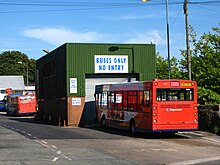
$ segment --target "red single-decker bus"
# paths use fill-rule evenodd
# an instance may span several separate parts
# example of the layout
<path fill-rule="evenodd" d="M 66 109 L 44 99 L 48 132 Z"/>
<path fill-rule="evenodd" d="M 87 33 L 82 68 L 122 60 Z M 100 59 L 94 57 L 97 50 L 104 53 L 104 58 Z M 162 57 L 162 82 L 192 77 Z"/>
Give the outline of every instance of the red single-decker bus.
<path fill-rule="evenodd" d="M 170 132 L 174 133 L 180 131 L 193 131 L 198 129 L 198 121 L 197 98 L 197 84 L 195 81 L 185 80 L 158 80 L 156 79 L 151 81 L 135 82 L 116 84 L 108 84 L 96 85 L 95 90 L 95 102 L 97 117 L 98 121 L 104 126 L 119 128 L 129 130 L 134 133 L 137 131 L 142 132 Z"/>
<path fill-rule="evenodd" d="M 7 115 L 34 115 L 36 112 L 36 96 L 34 94 L 26 95 L 12 94 L 7 97 L 7 105 L 6 107 L 7 111 Z"/>

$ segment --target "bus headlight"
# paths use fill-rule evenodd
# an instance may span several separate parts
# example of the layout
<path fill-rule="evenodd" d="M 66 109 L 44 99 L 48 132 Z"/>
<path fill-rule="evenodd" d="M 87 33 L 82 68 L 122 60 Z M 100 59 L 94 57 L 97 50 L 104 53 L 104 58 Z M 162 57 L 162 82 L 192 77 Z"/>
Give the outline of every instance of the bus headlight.
<path fill-rule="evenodd" d="M 155 117 L 158 115 L 155 113 L 152 115 Z"/>
<path fill-rule="evenodd" d="M 194 122 L 197 122 L 197 119 L 195 119 Z"/>
<path fill-rule="evenodd" d="M 155 123 L 158 121 L 155 119 L 152 121 Z"/>

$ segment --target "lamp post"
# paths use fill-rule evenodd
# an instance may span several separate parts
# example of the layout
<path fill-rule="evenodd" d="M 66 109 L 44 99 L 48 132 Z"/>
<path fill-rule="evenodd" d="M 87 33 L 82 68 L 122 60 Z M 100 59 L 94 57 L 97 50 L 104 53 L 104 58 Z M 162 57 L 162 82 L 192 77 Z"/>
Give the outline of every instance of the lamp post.
<path fill-rule="evenodd" d="M 43 52 L 47 53 L 47 54 L 51 52 L 47 49 L 43 49 Z"/>
<path fill-rule="evenodd" d="M 27 91 L 28 89 L 28 84 L 29 86 L 28 79 L 28 63 L 26 63 L 26 64 L 20 61 L 19 60 L 18 64 L 24 64 L 25 65 L 27 70 L 26 75 L 27 79 L 26 80 Z"/>
<path fill-rule="evenodd" d="M 166 25 L 167 35 L 167 47 L 168 61 L 168 79 L 170 79 L 170 45 L 169 40 L 170 42 L 169 35 L 169 21 L 168 17 L 169 19 L 168 10 L 168 0 L 166 0 L 166 23 L 167 27 Z M 151 0 L 141 0 L 144 2 L 148 2 Z"/>
<path fill-rule="evenodd" d="M 109 48 L 109 51 L 114 52 L 112 51 L 116 51 L 120 49 L 131 49 L 132 53 L 132 73 L 134 73 L 134 48 L 132 47 L 121 47 L 113 46 Z"/>

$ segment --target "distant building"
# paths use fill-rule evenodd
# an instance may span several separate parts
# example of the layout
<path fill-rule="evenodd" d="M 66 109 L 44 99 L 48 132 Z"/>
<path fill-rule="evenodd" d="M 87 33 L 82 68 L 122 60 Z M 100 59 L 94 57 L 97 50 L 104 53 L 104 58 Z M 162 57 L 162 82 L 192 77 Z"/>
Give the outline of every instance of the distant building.
<path fill-rule="evenodd" d="M 25 86 L 25 90 L 24 93 L 30 93 L 35 94 L 36 93 L 35 90 L 35 86 L 31 85 L 33 86 Z"/>
<path fill-rule="evenodd" d="M 25 89 L 23 76 L 0 76 L 0 100 L 3 100 L 6 93 L 5 90 L 7 88 L 12 88 L 12 90 L 16 93 L 23 93 L 23 92 Z"/>

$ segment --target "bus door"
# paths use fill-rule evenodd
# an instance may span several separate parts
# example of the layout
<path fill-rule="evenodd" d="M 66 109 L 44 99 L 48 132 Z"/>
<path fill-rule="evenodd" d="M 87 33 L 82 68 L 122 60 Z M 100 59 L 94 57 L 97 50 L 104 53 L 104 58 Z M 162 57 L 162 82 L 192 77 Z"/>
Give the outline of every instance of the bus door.
<path fill-rule="evenodd" d="M 143 114 L 144 122 L 141 123 L 144 123 L 145 127 L 146 128 L 150 130 L 151 128 L 152 130 L 152 124 L 151 126 L 152 121 L 152 117 L 151 119 L 152 113 L 152 99 L 150 90 L 147 90 L 143 91 Z"/>
<path fill-rule="evenodd" d="M 194 115 L 193 111 L 194 107 L 193 103 L 194 97 L 194 90 L 191 88 L 159 88 L 157 89 L 156 90 L 156 102 L 158 111 L 156 112 L 158 113 L 157 124 L 179 124 L 190 123 L 194 122 Z"/>

